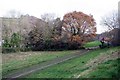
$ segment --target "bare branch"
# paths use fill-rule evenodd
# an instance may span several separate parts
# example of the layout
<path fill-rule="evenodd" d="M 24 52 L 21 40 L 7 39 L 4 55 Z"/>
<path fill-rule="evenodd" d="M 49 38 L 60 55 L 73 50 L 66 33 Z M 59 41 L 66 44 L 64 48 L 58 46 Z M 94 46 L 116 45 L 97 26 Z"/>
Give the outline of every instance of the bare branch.
<path fill-rule="evenodd" d="M 102 18 L 101 25 L 107 26 L 108 28 L 108 30 L 112 30 L 113 29 L 118 28 L 118 13 L 117 12 L 113 12 L 109 15 L 104 15 L 106 16 Z"/>

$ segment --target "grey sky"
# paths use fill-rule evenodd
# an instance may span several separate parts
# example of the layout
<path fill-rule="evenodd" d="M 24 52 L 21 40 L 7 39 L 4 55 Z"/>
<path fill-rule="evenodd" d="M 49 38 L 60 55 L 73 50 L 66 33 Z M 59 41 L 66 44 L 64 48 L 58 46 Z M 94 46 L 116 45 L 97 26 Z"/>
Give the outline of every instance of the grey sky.
<path fill-rule="evenodd" d="M 54 13 L 58 16 L 62 18 L 64 14 L 69 12 L 76 11 L 81 11 L 87 14 L 92 14 L 94 17 L 97 23 L 97 33 L 101 33 L 101 32 L 105 31 L 105 28 L 99 25 L 102 15 L 103 16 L 109 13 L 114 10 L 117 10 L 118 8 L 118 4 L 119 0 L 0 0 L 0 17 L 3 16 L 5 16 L 8 11 L 13 10 L 20 11 L 20 12 L 25 14 L 29 14 L 33 16 L 39 17 L 39 19 L 41 15 L 45 13 Z"/>

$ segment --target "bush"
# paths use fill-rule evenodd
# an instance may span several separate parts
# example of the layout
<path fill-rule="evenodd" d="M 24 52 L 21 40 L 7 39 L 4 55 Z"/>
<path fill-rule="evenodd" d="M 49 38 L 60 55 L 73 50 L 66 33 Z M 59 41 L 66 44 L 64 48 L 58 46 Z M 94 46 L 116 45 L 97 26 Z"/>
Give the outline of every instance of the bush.
<path fill-rule="evenodd" d="M 120 40 L 112 40 L 111 42 L 112 46 L 120 46 Z"/>
<path fill-rule="evenodd" d="M 48 50 L 70 50 L 79 49 L 81 45 L 80 43 L 74 42 L 70 42 L 56 41 L 51 40 L 47 40 L 43 42 L 37 42 L 36 44 L 32 45 L 32 50 L 35 51 L 39 51 L 43 50 L 42 51 L 46 50 L 50 51 Z"/>
<path fill-rule="evenodd" d="M 72 50 L 71 49 L 73 50 L 74 49 L 80 49 L 78 48 L 82 45 L 80 43 L 73 41 L 75 42 L 69 42 L 68 45 L 68 49 Z"/>
<path fill-rule="evenodd" d="M 11 37 L 9 38 L 6 37 L 4 40 L 4 43 L 2 45 L 2 53 L 16 52 L 20 51 L 21 38 L 22 38 L 19 33 L 13 33 Z"/>
<path fill-rule="evenodd" d="M 2 49 L 2 53 L 10 53 L 19 51 L 19 48 L 13 48 L 7 47 L 3 47 Z"/>

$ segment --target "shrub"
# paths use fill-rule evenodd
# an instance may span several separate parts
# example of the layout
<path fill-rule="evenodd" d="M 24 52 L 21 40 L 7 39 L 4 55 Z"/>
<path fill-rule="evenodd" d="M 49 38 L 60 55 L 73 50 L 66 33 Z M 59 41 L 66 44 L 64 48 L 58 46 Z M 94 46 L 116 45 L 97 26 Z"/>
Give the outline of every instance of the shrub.
<path fill-rule="evenodd" d="M 70 42 L 56 41 L 51 40 L 47 40 L 43 42 L 37 42 L 36 44 L 32 45 L 32 50 L 35 51 L 48 50 L 70 50 L 79 49 L 81 45 L 80 43 L 76 42 Z"/>
<path fill-rule="evenodd" d="M 2 53 L 16 52 L 20 51 L 20 48 L 21 38 L 20 34 L 16 33 L 13 33 L 11 37 L 9 39 L 7 38 L 4 39 L 4 43 L 2 45 Z"/>

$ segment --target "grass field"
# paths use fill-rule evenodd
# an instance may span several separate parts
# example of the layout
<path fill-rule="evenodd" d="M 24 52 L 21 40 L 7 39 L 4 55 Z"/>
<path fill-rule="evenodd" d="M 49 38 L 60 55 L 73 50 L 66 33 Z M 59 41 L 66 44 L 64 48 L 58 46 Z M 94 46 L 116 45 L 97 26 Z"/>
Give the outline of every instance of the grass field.
<path fill-rule="evenodd" d="M 67 55 L 68 54 L 75 53 L 79 50 L 73 50 L 71 51 L 43 51 L 39 52 L 41 51 L 37 52 L 24 52 L 16 53 L 2 54 L 2 74 L 4 75 L 10 73 L 12 71 L 13 71 L 27 67 L 32 65 L 44 62 L 55 58 Z M 85 47 L 89 47 L 94 45 L 92 44 L 96 44 L 97 46 L 98 42 L 99 41 L 95 41 L 93 42 L 92 42 L 85 44 Z"/>
<path fill-rule="evenodd" d="M 85 44 L 84 43 L 84 47 L 88 48 L 89 47 L 93 47 L 98 46 L 102 43 L 99 41 L 92 41 L 94 42 L 89 42 Z"/>
<path fill-rule="evenodd" d="M 112 54 L 112 52 L 118 51 L 120 48 L 120 47 L 113 47 L 111 48 L 107 49 L 109 48 L 95 50 L 90 52 L 89 53 L 78 58 L 72 59 L 68 61 L 66 61 L 62 63 L 52 66 L 44 70 L 39 71 L 30 75 L 26 76 L 28 78 L 75 78 L 79 77 L 80 74 L 85 71 L 88 70 L 93 66 L 94 66 L 95 61 L 91 66 L 91 64 L 87 66 L 84 66 L 88 64 L 93 60 L 97 60 L 98 56 L 99 58 L 101 54 L 102 55 L 100 59 L 100 61 L 102 57 L 108 55 Z M 105 70 L 108 70 L 108 68 L 105 68 Z M 96 71 L 94 74 L 97 73 Z"/>
<path fill-rule="evenodd" d="M 63 56 L 77 52 L 79 50 L 74 50 L 72 51 L 48 51 L 34 52 L 28 52 L 14 53 L 6 54 L 2 54 L 2 74 L 4 75 L 10 73 L 12 71 L 13 71 L 27 67 L 32 65 L 44 62 L 55 58 Z"/>
<path fill-rule="evenodd" d="M 105 62 L 101 63 L 97 66 L 93 66 L 97 64 L 94 63 L 97 63 L 102 60 L 103 57 L 109 57 L 106 55 L 109 55 L 116 51 L 118 51 L 120 50 L 120 46 L 118 47 L 114 47 L 102 49 L 97 49 L 93 51 L 87 52 L 89 53 L 78 58 L 72 59 L 58 64 L 37 72 L 30 75 L 26 76 L 26 78 L 68 78 L 89 77 L 96 77 L 97 79 L 98 75 L 100 77 L 109 77 L 113 76 L 113 77 L 117 76 L 117 67 L 114 65 L 117 65 L 117 61 L 120 59 L 113 60 L 109 60 L 109 59 Z M 61 57 L 69 54 L 73 54 L 77 52 L 79 52 L 79 50 L 73 50 L 69 51 L 48 51 L 30 52 L 22 52 L 18 53 L 2 54 L 2 71 L 3 75 L 9 74 L 10 73 L 19 69 L 22 69 L 36 64 L 40 64 L 40 63 L 48 61 L 54 59 L 58 57 Z M 101 43 L 98 41 L 93 41 L 95 42 L 91 42 L 84 44 L 84 47 L 89 48 L 87 47 L 92 47 L 99 46 Z M 111 65 L 111 68 L 108 70 L 108 69 Z M 91 68 L 94 67 L 95 67 L 95 69 Z M 88 73 L 90 74 L 86 74 L 86 72 Z M 101 72 L 104 71 L 104 73 Z M 105 71 L 106 69 L 107 71 Z"/>
<path fill-rule="evenodd" d="M 119 78 L 120 77 L 120 73 L 117 71 L 120 71 L 120 64 L 117 63 L 120 63 L 120 58 L 113 60 L 109 60 L 103 63 L 98 66 L 97 67 L 97 68 L 88 74 L 81 77 L 84 78 L 88 77 L 89 79 L 89 77 L 96 78 Z"/>

